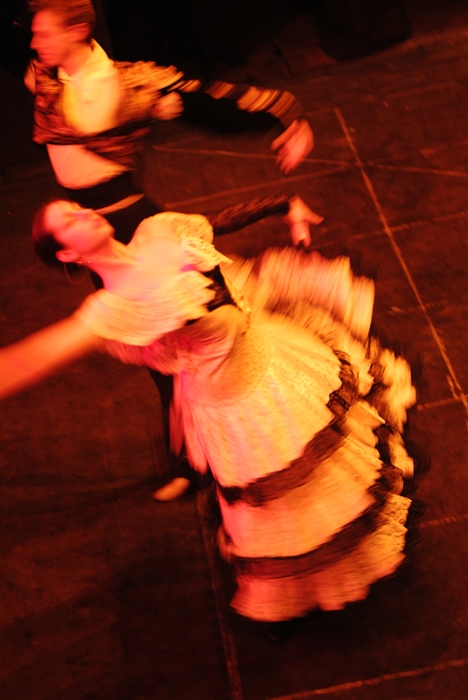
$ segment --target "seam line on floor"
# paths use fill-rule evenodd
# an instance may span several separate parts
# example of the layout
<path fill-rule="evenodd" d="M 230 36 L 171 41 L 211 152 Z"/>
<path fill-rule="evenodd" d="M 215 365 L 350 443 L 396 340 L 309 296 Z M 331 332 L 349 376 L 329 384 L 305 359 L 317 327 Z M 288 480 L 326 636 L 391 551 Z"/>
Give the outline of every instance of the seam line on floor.
<path fill-rule="evenodd" d="M 202 533 L 205 553 L 207 559 L 218 624 L 220 633 L 222 647 L 230 691 L 232 700 L 243 700 L 243 695 L 241 679 L 239 671 L 237 656 L 234 637 L 228 621 L 225 609 L 226 606 L 213 551 L 212 543 L 207 530 L 203 523 L 205 507 L 205 496 L 203 492 L 198 492 L 196 501 L 198 517 Z"/>
<path fill-rule="evenodd" d="M 435 342 L 446 365 L 448 372 L 447 380 L 451 391 L 454 398 L 458 398 L 463 404 L 468 418 L 468 401 L 462 389 L 457 377 L 444 343 L 438 333 L 428 313 L 425 305 L 421 297 L 401 251 L 396 242 L 381 205 L 378 199 L 372 183 L 361 160 L 345 120 L 340 110 L 335 107 L 335 113 L 347 140 L 349 146 L 354 156 L 362 177 L 367 188 L 385 232 L 389 239 L 406 277 L 420 306 Z"/>
<path fill-rule="evenodd" d="M 449 516 L 442 518 L 420 522 L 419 524 L 419 528 L 435 527 L 443 525 L 460 523 L 468 520 L 468 514 L 460 514 L 453 516 Z"/>
<path fill-rule="evenodd" d="M 289 185 L 292 183 L 307 180 L 313 180 L 326 175 L 336 174 L 350 169 L 349 167 L 343 168 L 338 167 L 321 171 L 311 174 L 311 173 L 273 180 L 268 182 L 258 183 L 242 187 L 235 188 L 231 188 L 206 196 L 202 196 L 174 202 L 167 202 L 166 206 L 170 208 L 175 207 L 188 206 L 196 203 L 209 202 L 225 196 L 231 195 L 235 193 L 250 192 L 257 190 L 265 190 L 266 187 L 271 187 L 279 185 Z"/>
<path fill-rule="evenodd" d="M 314 697 L 372 686 L 376 686 L 391 681 L 408 678 L 416 678 L 428 674 L 440 673 L 455 668 L 462 668 L 468 666 L 468 658 L 463 658 L 439 663 L 429 666 L 411 670 L 387 674 L 374 678 L 361 680 L 318 689 L 269 698 L 268 700 L 308 700 Z"/>

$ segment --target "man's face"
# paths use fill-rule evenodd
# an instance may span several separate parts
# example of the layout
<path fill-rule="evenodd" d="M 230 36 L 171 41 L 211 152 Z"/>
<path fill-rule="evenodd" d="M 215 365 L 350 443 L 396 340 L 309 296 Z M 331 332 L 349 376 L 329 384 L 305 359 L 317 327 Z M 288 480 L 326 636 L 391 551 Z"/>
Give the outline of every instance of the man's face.
<path fill-rule="evenodd" d="M 73 50 L 74 44 L 71 40 L 69 29 L 64 23 L 60 15 L 52 11 L 46 10 L 42 10 L 35 14 L 32 21 L 32 30 L 33 36 L 30 47 L 37 51 L 40 62 L 47 67 L 55 67 L 59 66 L 63 63 Z"/>

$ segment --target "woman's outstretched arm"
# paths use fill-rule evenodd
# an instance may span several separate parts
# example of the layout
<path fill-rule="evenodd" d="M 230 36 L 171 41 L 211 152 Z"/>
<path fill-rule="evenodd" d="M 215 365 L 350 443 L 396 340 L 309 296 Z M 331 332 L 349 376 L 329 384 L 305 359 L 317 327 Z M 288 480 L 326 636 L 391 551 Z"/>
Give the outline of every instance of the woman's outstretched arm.
<path fill-rule="evenodd" d="M 282 215 L 290 230 L 293 244 L 297 246 L 301 243 L 307 247 L 311 243 L 309 225 L 318 225 L 323 221 L 323 217 L 313 212 L 298 196 L 280 195 L 274 195 L 267 197 L 254 199 L 248 202 L 230 206 L 217 211 L 205 212 L 204 216 L 208 219 L 213 229 L 214 235 L 220 235 L 236 231 L 263 218 L 278 214 Z"/>
<path fill-rule="evenodd" d="M 0 349 L 0 398 L 4 398 L 15 393 L 28 386 L 37 383 L 58 369 L 98 348 L 100 338 L 91 332 L 77 316 L 74 314 L 59 322 L 45 328 L 13 344 Z"/>

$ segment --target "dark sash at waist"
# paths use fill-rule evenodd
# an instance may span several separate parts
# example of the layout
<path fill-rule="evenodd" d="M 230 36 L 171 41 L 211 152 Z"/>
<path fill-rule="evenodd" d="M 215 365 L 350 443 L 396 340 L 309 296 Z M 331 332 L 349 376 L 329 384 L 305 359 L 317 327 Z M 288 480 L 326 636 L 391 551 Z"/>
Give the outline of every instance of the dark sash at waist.
<path fill-rule="evenodd" d="M 66 188 L 67 193 L 71 200 L 76 202 L 86 208 L 98 209 L 112 205 L 132 195 L 141 194 L 141 191 L 134 185 L 131 171 L 127 171 L 107 181 L 88 188 L 76 189 Z"/>

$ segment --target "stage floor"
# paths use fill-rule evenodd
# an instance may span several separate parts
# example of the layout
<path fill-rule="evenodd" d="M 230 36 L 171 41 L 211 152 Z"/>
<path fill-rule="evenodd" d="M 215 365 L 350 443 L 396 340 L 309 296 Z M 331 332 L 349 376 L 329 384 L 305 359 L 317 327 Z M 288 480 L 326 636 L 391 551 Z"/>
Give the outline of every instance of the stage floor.
<path fill-rule="evenodd" d="M 316 146 L 304 164 L 286 178 L 278 171 L 269 144 L 276 134 L 217 136 L 179 122 L 162 124 L 147 152 L 144 173 L 149 192 L 172 209 L 198 213 L 269 193 L 296 193 L 326 219 L 313 233 L 313 245 L 328 255 L 345 249 L 377 278 L 375 325 L 391 341 L 396 340 L 421 367 L 418 408 L 411 415 L 410 438 L 431 456 L 431 470 L 420 478 L 417 496 L 427 504 L 419 532 L 421 540 L 398 575 L 375 586 L 367 600 L 336 613 L 314 613 L 281 643 L 265 636 L 263 629 L 233 615 L 228 606 L 232 588 L 228 566 L 220 562 L 203 516 L 206 493 L 202 489 L 175 503 L 159 504 L 151 497 L 165 470 L 158 398 L 146 369 L 124 366 L 104 356 L 86 359 L 0 405 L 1 607 L 0 656 L 0 697 L 11 700 L 306 700 L 320 695 L 335 700 L 464 700 L 468 695 L 468 378 L 467 353 L 468 277 L 468 9 L 463 2 L 434 3 L 407 2 L 414 32 L 407 41 L 365 58 L 336 63 L 320 51 L 311 18 L 306 14 L 288 24 L 270 44 L 259 47 L 247 64 L 225 73 L 225 78 L 290 89 L 304 104 L 315 132 Z M 2 346 L 69 314 L 92 288 L 87 279 L 74 286 L 44 269 L 31 252 L 30 227 L 34 211 L 43 201 L 60 194 L 45 152 L 31 143 L 32 101 L 17 78 L 0 71 L 1 108 L 0 309 Z M 270 245 L 288 245 L 289 233 L 280 218 L 222 238 L 221 251 L 253 255 Z"/>

